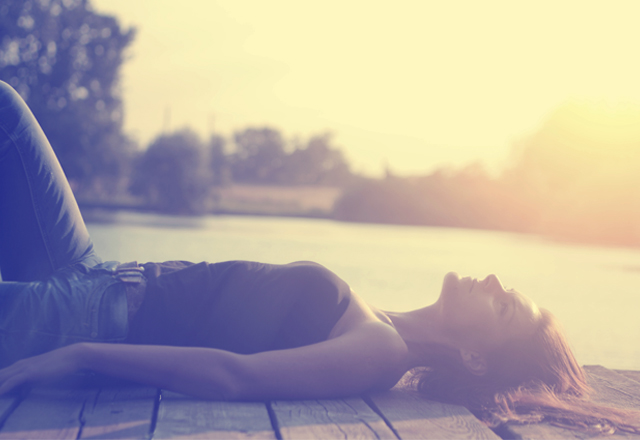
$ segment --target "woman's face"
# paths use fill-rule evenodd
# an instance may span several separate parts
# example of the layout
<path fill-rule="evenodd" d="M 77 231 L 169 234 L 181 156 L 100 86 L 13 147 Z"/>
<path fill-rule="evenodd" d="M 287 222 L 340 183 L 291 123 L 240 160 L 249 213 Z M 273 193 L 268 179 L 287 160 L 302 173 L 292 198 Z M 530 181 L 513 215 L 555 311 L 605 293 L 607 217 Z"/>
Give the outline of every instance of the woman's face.
<path fill-rule="evenodd" d="M 481 281 L 469 277 L 461 278 L 454 272 L 445 275 L 441 294 L 438 300 L 442 317 L 443 330 L 452 343 L 459 348 L 486 352 L 498 347 L 507 341 L 525 337 L 534 333 L 541 317 L 539 309 L 533 301 L 524 295 L 514 290 L 504 288 L 496 275 L 490 275 Z"/>

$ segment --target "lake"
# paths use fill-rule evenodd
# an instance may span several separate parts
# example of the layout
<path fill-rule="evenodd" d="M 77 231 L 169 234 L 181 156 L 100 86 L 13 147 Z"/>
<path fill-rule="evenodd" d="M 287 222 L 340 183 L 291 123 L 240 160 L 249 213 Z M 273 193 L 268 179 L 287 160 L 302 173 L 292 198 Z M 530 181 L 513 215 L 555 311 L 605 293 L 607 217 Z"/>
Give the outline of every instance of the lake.
<path fill-rule="evenodd" d="M 496 273 L 505 285 L 528 295 L 541 307 L 551 310 L 563 324 L 580 363 L 604 365 L 609 368 L 640 370 L 640 249 L 608 247 L 562 243 L 535 236 L 512 233 L 446 228 L 346 223 L 316 219 L 222 216 L 191 218 L 120 212 L 112 215 L 113 223 L 88 223 L 98 253 L 106 260 L 147 262 L 171 260 L 206 261 L 213 262 L 238 259 L 277 263 L 286 263 L 299 260 L 313 260 L 326 266 L 348 282 L 355 291 L 367 301 L 383 309 L 403 311 L 433 303 L 439 295 L 443 276 L 450 271 L 481 278 L 490 273 Z"/>

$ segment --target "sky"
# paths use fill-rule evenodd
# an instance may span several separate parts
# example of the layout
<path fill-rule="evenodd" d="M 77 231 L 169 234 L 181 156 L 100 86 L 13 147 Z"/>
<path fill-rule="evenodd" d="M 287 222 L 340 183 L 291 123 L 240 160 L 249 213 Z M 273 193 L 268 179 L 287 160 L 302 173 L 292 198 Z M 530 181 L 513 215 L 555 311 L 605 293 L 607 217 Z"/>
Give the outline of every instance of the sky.
<path fill-rule="evenodd" d="M 125 129 L 144 147 L 160 133 L 190 127 L 206 139 L 213 131 L 230 137 L 235 130 L 266 126 L 278 128 L 288 138 L 304 138 L 328 131 L 334 133 L 334 144 L 341 147 L 356 172 L 379 176 L 386 168 L 399 175 L 423 174 L 442 166 L 459 167 L 480 160 L 491 171 L 497 172 L 508 162 L 513 145 L 535 131 L 556 108 L 572 98 L 610 104 L 640 104 L 640 25 L 640 1 L 453 1 L 267 0 L 91 0 L 96 11 L 118 16 L 122 25 L 137 27 L 137 35 L 129 50 L 121 81 L 125 106 Z"/>

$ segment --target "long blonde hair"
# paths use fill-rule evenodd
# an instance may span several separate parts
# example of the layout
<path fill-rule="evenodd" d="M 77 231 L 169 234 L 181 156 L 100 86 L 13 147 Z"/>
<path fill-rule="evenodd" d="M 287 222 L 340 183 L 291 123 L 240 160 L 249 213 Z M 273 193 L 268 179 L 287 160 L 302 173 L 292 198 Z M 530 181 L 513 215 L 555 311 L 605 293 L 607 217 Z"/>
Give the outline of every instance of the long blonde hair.
<path fill-rule="evenodd" d="M 557 321 L 549 311 L 541 309 L 542 319 L 536 333 L 524 340 L 511 341 L 493 352 L 487 354 L 488 372 L 482 376 L 472 375 L 460 360 L 452 361 L 452 356 L 432 356 L 427 366 L 414 370 L 412 380 L 418 390 L 429 398 L 445 402 L 463 405 L 491 426 L 496 427 L 507 422 L 529 423 L 542 421 L 591 433 L 611 433 L 617 430 L 640 433 L 640 412 L 595 404 L 587 399 L 591 390 L 587 382 L 585 373 L 576 360 Z"/>

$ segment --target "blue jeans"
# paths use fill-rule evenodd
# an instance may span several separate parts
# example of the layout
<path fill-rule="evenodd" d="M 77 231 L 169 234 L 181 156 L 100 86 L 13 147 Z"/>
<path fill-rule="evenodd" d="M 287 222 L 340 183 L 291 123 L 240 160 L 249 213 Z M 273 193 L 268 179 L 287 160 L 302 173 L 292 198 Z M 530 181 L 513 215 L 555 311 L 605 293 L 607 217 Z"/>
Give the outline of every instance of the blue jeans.
<path fill-rule="evenodd" d="M 117 342 L 124 339 L 128 330 L 125 288 L 115 274 L 116 262 L 102 263 L 96 253 L 65 175 L 48 141 L 36 120 L 21 97 L 8 85 L 0 81 L 0 271 L 2 278 L 0 285 L 0 367 L 21 358 L 34 355 L 76 342 L 85 341 Z"/>

